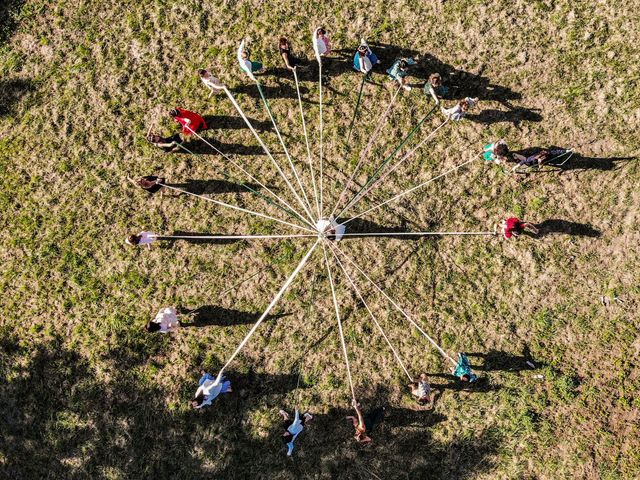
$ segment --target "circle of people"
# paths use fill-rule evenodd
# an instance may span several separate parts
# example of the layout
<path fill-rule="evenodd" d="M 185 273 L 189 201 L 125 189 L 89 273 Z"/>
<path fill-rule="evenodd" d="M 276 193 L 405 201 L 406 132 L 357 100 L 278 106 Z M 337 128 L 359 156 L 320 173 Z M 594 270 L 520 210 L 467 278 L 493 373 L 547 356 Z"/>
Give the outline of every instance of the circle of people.
<path fill-rule="evenodd" d="M 514 171 L 521 167 L 532 168 L 540 167 L 570 152 L 565 149 L 541 149 L 533 155 L 526 156 L 510 150 L 503 139 L 484 146 L 482 154 L 485 161 L 497 164 L 516 163 Z M 441 102 L 450 98 L 450 88 L 443 83 L 442 76 L 437 72 L 430 75 L 424 84 L 423 91 L 427 98 L 434 101 L 448 119 L 458 121 L 464 118 L 467 112 L 477 104 L 477 98 L 466 97 L 447 109 Z M 191 406 L 197 409 L 209 406 L 219 395 L 232 392 L 231 382 L 224 377 L 217 378 L 203 371 Z M 384 407 L 375 408 L 366 414 L 362 412 L 360 404 L 354 399 L 352 405 L 356 414 L 345 418 L 353 424 L 355 432 L 354 437 L 359 443 L 371 443 L 371 431 L 384 417 Z M 282 439 L 287 448 L 287 455 L 292 455 L 295 440 L 313 418 L 310 412 L 300 413 L 296 407 L 292 416 L 283 410 L 278 411 L 284 420 Z M 196 112 L 177 107 L 168 113 L 182 128 L 182 134 L 189 137 L 208 128 L 204 118 Z M 170 333 L 180 329 L 181 325 L 175 306 L 161 309 L 155 317 L 145 327 L 148 332 Z M 417 380 L 407 385 L 411 394 L 422 408 L 431 409 L 440 392 L 432 388 L 426 374 L 422 373 Z M 381 63 L 365 39 L 361 39 L 353 57 L 353 70 L 369 76 L 375 66 Z M 407 79 L 411 68 L 416 62 L 412 57 L 396 58 L 386 72 L 390 80 L 408 92 L 412 88 Z M 524 233 L 538 234 L 537 226 L 514 217 L 508 217 L 497 228 L 507 240 Z M 150 132 L 146 138 L 151 144 L 167 153 L 177 152 L 182 149 L 184 141 L 179 132 L 167 138 Z M 252 78 L 254 74 L 263 74 L 266 70 L 260 61 L 252 60 L 250 51 L 242 47 L 237 56 L 242 70 Z M 465 353 L 459 353 L 456 368 L 451 372 L 459 381 L 471 383 L 477 380 Z M 288 38 L 280 37 L 278 44 L 279 53 L 286 68 L 293 71 L 303 65 L 293 54 Z M 314 30 L 315 52 L 324 58 L 333 52 L 329 36 L 323 26 Z M 150 194 L 161 192 L 167 180 L 154 174 L 132 181 Z M 202 82 L 210 91 L 209 97 L 214 93 L 225 88 L 221 81 L 205 69 L 199 69 L 198 74 Z M 129 235 L 125 242 L 130 245 L 150 245 L 160 237 L 153 232 L 143 231 L 136 235 Z"/>

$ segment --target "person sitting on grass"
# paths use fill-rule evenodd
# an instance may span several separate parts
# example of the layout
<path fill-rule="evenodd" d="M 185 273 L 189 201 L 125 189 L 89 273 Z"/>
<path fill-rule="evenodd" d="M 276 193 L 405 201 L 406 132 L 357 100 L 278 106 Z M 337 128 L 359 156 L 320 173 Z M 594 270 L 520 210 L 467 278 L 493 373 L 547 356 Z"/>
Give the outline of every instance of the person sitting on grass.
<path fill-rule="evenodd" d="M 287 456 L 291 456 L 294 449 L 294 443 L 299 434 L 304 430 L 304 426 L 314 418 L 309 412 L 306 412 L 301 416 L 297 408 L 295 409 L 294 418 L 292 421 L 288 413 L 283 410 L 279 410 L 280 415 L 282 415 L 284 420 L 283 427 L 285 431 L 282 435 L 282 439 L 287 447 Z"/>
<path fill-rule="evenodd" d="M 449 94 L 449 88 L 443 85 L 441 75 L 438 73 L 434 73 L 429 76 L 428 80 L 425 84 L 424 88 L 424 92 L 427 97 L 431 96 L 438 106 L 441 98 L 447 98 Z"/>
<path fill-rule="evenodd" d="M 178 123 L 183 126 L 183 134 L 187 135 L 204 130 L 208 128 L 203 117 L 198 114 L 197 113 L 180 108 L 175 108 L 169 112 L 169 115 Z"/>
<path fill-rule="evenodd" d="M 369 434 L 373 431 L 374 427 L 384 419 L 385 407 L 377 407 L 366 415 L 363 415 L 358 402 L 354 398 L 352 405 L 356 413 L 356 416 L 347 416 L 346 419 L 352 421 L 355 431 L 354 437 L 357 442 L 365 444 L 369 444 L 373 441 Z"/>
<path fill-rule="evenodd" d="M 397 59 L 387 71 L 388 76 L 395 81 L 407 91 L 411 90 L 411 87 L 407 83 L 406 78 L 409 72 L 409 66 L 417 63 L 411 58 L 401 58 Z"/>
<path fill-rule="evenodd" d="M 460 380 L 464 382 L 472 383 L 477 381 L 478 377 L 472 372 L 470 364 L 467 355 L 461 352 L 458 355 L 458 359 L 457 364 L 452 373 L 455 376 Z"/>
<path fill-rule="evenodd" d="M 229 393 L 232 391 L 231 382 L 227 380 L 226 381 L 224 375 L 217 378 L 206 372 L 202 372 L 202 376 L 199 381 L 199 387 L 196 392 L 195 398 L 191 403 L 193 408 L 199 409 L 212 404 L 213 400 L 223 393 Z"/>
<path fill-rule="evenodd" d="M 166 307 L 161 309 L 155 317 L 146 324 L 145 329 L 151 333 L 155 332 L 166 333 L 170 333 L 178 330 L 182 326 L 177 317 L 177 312 L 175 307 Z"/>
<path fill-rule="evenodd" d="M 531 168 L 534 167 L 540 167 L 551 162 L 555 159 L 568 153 L 570 150 L 559 148 L 553 149 L 543 148 L 534 154 L 527 157 L 519 154 L 513 154 L 514 160 L 518 162 L 513 169 L 514 171 L 523 165 Z"/>
<path fill-rule="evenodd" d="M 208 99 L 214 92 L 218 92 L 222 90 L 224 86 L 219 79 L 215 77 L 208 71 L 204 69 L 198 70 L 198 74 L 202 82 L 206 87 L 210 89 L 210 93 Z"/>
<path fill-rule="evenodd" d="M 162 137 L 156 134 L 149 134 L 146 139 L 153 145 L 161 149 L 166 153 L 171 153 L 180 150 L 180 145 L 182 145 L 183 141 L 179 133 L 177 133 L 170 137 Z"/>
<path fill-rule="evenodd" d="M 464 118 L 468 110 L 474 107 L 479 99 L 475 98 L 467 97 L 460 101 L 454 106 L 448 109 L 441 105 L 441 111 L 451 120 L 459 121 Z"/>
<path fill-rule="evenodd" d="M 157 240 L 157 234 L 152 232 L 144 231 L 136 235 L 130 235 L 125 239 L 125 243 L 132 246 L 145 245 L 150 249 L 153 242 Z"/>
<path fill-rule="evenodd" d="M 357 71 L 364 73 L 366 75 L 372 70 L 373 66 L 380 63 L 380 61 L 377 57 L 372 51 L 368 45 L 365 39 L 361 39 L 361 42 L 354 56 L 353 63 L 353 68 Z"/>
<path fill-rule="evenodd" d="M 500 226 L 501 230 L 503 234 L 504 238 L 509 239 L 515 236 L 516 237 L 523 233 L 528 229 L 535 235 L 539 233 L 538 229 L 532 224 L 528 222 L 524 222 L 520 221 L 517 217 L 509 217 L 502 222 Z"/>
<path fill-rule="evenodd" d="M 408 384 L 412 395 L 416 397 L 416 401 L 419 405 L 424 406 L 428 409 L 432 409 L 433 408 L 437 391 L 432 391 L 426 374 L 422 373 L 420 376 L 418 381 Z"/>
<path fill-rule="evenodd" d="M 293 56 L 289 42 L 286 37 L 280 37 L 278 46 L 280 54 L 284 62 L 286 68 L 292 71 L 299 65 L 299 61 Z"/>
<path fill-rule="evenodd" d="M 519 156 L 517 157 L 525 158 L 522 156 L 514 153 L 510 151 L 506 143 L 502 138 L 496 142 L 485 145 L 483 149 L 483 157 L 485 161 L 492 162 L 497 164 L 509 162 L 513 161 L 514 157 Z"/>
<path fill-rule="evenodd" d="M 314 35 L 315 49 L 320 56 L 327 56 L 332 52 L 330 40 L 328 35 L 324 27 L 319 27 L 315 30 Z"/>

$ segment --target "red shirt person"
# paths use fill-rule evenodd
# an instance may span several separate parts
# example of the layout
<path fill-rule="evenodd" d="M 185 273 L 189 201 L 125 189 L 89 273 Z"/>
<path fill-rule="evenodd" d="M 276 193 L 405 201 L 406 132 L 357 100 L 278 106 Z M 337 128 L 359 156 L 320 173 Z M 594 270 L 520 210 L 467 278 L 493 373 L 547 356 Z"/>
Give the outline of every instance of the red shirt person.
<path fill-rule="evenodd" d="M 181 108 L 177 108 L 169 112 L 176 122 L 182 125 L 184 135 L 190 135 L 194 132 L 198 132 L 202 130 L 206 130 L 208 128 L 203 117 L 196 113 Z"/>
<path fill-rule="evenodd" d="M 538 234 L 538 230 L 533 224 L 526 222 L 521 222 L 518 218 L 514 217 L 510 217 L 503 221 L 501 226 L 504 237 L 508 239 L 514 236 L 518 236 L 525 231 L 525 229 L 529 228 L 533 234 Z"/>

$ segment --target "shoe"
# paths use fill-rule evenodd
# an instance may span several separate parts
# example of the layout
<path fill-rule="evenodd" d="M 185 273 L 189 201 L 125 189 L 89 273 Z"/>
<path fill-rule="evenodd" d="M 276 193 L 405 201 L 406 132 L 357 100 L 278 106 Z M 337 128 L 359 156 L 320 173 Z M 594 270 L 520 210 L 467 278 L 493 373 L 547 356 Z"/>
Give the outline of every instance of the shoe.
<path fill-rule="evenodd" d="M 403 85 L 403 89 L 407 91 L 409 91 L 413 88 L 412 87 L 407 85 Z"/>

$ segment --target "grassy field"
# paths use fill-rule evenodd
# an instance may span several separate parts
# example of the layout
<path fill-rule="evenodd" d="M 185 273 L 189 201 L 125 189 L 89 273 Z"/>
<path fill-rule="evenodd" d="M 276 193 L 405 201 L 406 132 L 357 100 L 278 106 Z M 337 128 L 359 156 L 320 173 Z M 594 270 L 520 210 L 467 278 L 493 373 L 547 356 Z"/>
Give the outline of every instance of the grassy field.
<path fill-rule="evenodd" d="M 137 2 L 9 0 L 0 5 L 0 308 L 0 477 L 9 479 L 62 478 L 264 478 L 419 479 L 425 478 L 640 479 L 640 342 L 638 338 L 640 295 L 640 171 L 638 167 L 640 2 L 547 0 L 342 2 L 221 1 L 211 2 L 158 0 Z M 443 393 L 433 412 L 419 412 L 405 388 L 406 378 L 338 268 L 333 266 L 356 392 L 365 409 L 386 404 L 388 414 L 369 447 L 355 444 L 348 422 L 350 396 L 326 271 L 320 248 L 228 371 L 235 390 L 200 412 L 189 407 L 202 368 L 216 373 L 315 240 L 309 239 L 224 244 L 175 242 L 138 250 L 124 245 L 124 236 L 146 229 L 161 233 L 293 233 L 297 231 L 183 195 L 150 196 L 130 184 L 126 178 L 157 173 L 216 199 L 285 219 L 285 213 L 229 183 L 249 180 L 198 140 L 189 143 L 200 155 L 164 154 L 144 141 L 149 127 L 165 135 L 177 129 L 166 112 L 176 105 L 202 113 L 211 123 L 205 137 L 290 201 L 294 200 L 225 95 L 208 96 L 195 71 L 206 66 L 227 84 L 281 165 L 287 162 L 256 89 L 238 69 L 234 51 L 243 37 L 269 70 L 260 79 L 290 151 L 310 188 L 295 85 L 278 58 L 277 37 L 287 34 L 296 53 L 310 61 L 299 75 L 316 168 L 319 148 L 317 71 L 310 44 L 310 30 L 321 23 L 330 31 L 336 51 L 324 64 L 325 202 L 332 207 L 394 93 L 384 71 L 397 55 L 414 55 L 419 59 L 410 82 L 419 87 L 430 72 L 441 72 L 458 97 L 476 95 L 481 103 L 466 120 L 449 124 L 345 217 L 349 217 L 478 154 L 485 143 L 504 137 L 513 148 L 553 145 L 581 147 L 565 171 L 515 175 L 479 160 L 350 225 L 363 232 L 392 228 L 408 230 L 484 231 L 512 213 L 556 231 L 538 238 L 450 237 L 403 240 L 374 238 L 346 240 L 338 244 L 452 355 L 465 349 L 483 378 L 477 387 L 466 391 L 445 375 L 450 367 L 380 295 L 358 278 L 367 300 L 413 375 L 426 371 Z M 420 88 L 401 92 L 356 182 L 359 186 L 432 105 Z M 350 150 L 344 140 L 361 79 L 350 67 L 351 55 L 363 35 L 383 61 L 366 86 Z M 202 307 L 199 323 L 171 336 L 149 335 L 142 328 L 161 306 Z M 285 458 L 277 408 L 292 410 L 296 400 L 317 417 L 298 441 L 294 459 Z M 407 152 L 444 120 L 437 112 L 401 152 Z M 526 351 L 540 367 L 534 371 L 524 365 Z"/>

